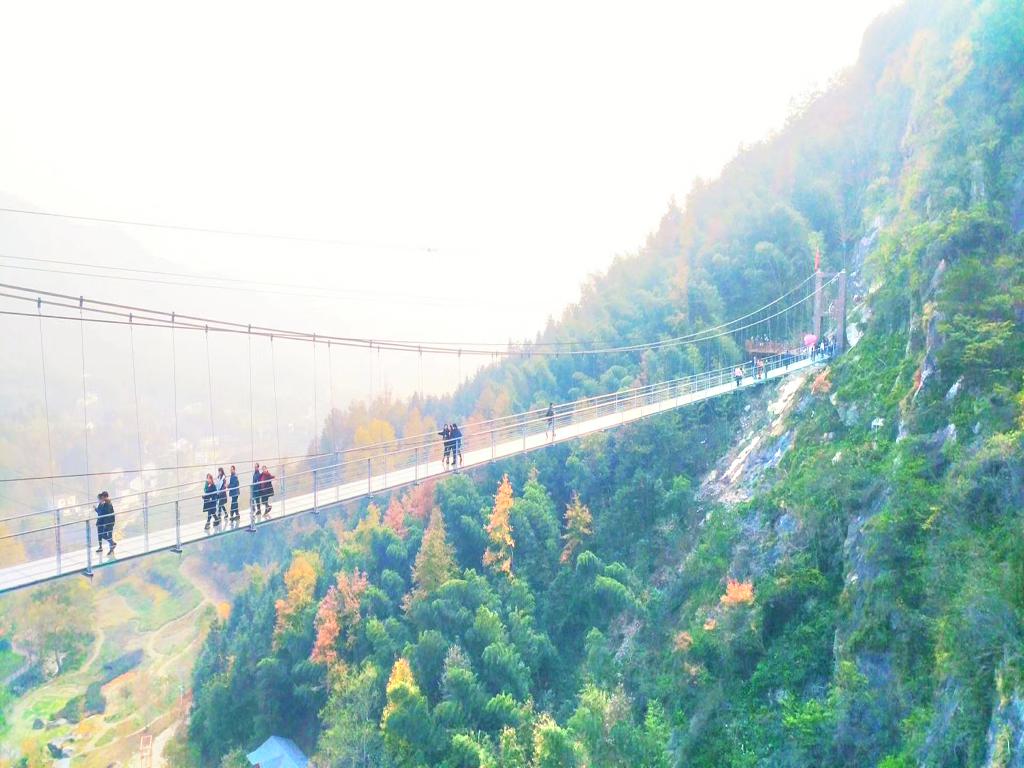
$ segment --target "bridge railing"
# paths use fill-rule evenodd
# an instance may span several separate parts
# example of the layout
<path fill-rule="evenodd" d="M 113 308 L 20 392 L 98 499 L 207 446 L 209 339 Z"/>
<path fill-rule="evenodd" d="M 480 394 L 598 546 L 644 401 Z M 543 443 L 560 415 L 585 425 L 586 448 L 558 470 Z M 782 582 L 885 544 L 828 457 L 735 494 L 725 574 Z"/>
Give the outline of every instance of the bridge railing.
<path fill-rule="evenodd" d="M 249 477 L 241 475 L 239 520 L 210 527 L 214 534 L 240 527 L 253 528 L 266 520 L 309 510 L 315 511 L 364 494 L 370 495 L 439 475 L 444 448 L 440 436 L 433 432 L 278 464 L 272 467 L 274 492 L 271 516 L 258 516 L 252 504 Z M 747 384 L 762 373 L 767 376 L 811 355 L 811 350 L 801 348 L 764 358 L 762 370 L 752 361 L 665 381 L 583 398 L 556 406 L 553 438 L 538 439 L 550 429 L 545 407 L 466 425 L 460 451 L 467 465 L 475 465 L 510 454 L 536 449 L 575 435 L 573 427 L 605 418 L 608 428 L 619 423 L 626 412 L 634 412 L 631 418 L 641 418 L 644 409 L 734 383 L 735 368 L 740 367 Z M 94 551 L 99 545 L 93 504 L 84 504 L 64 509 L 52 509 L 6 518 L 5 523 L 16 521 L 22 529 L 0 536 L 0 568 L 21 565 L 30 581 L 79 570 L 90 571 L 104 559 Z M 116 510 L 115 541 L 132 541 L 124 556 L 182 546 L 206 520 L 201 484 L 191 483 L 125 494 L 112 499 Z M 223 515 L 231 513 L 230 497 Z"/>

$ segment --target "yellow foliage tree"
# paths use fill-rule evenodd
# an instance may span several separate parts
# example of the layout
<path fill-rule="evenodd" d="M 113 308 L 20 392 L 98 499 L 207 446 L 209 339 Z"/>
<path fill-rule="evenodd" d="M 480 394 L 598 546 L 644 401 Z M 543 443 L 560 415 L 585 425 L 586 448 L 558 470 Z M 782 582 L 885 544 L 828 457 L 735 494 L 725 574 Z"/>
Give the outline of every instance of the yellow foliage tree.
<path fill-rule="evenodd" d="M 363 447 L 385 442 L 395 441 L 395 431 L 391 424 L 383 419 L 374 417 L 367 422 L 358 426 L 355 430 L 353 440 L 355 447 Z"/>
<path fill-rule="evenodd" d="M 455 571 L 454 551 L 447 541 L 443 517 L 439 509 L 434 508 L 414 563 L 412 576 L 414 588 L 406 603 L 407 609 L 412 602 L 429 596 L 448 580 Z"/>
<path fill-rule="evenodd" d="M 510 514 L 513 504 L 513 491 L 507 473 L 498 486 L 493 509 L 486 530 L 489 540 L 489 544 L 483 556 L 483 564 L 511 577 L 512 569 L 512 557 L 515 543 L 512 535 L 513 531 L 510 519 Z"/>
<path fill-rule="evenodd" d="M 564 546 L 560 559 L 563 564 L 571 563 L 578 551 L 582 546 L 584 539 L 592 534 L 592 516 L 588 507 L 582 504 L 577 493 L 573 492 L 572 501 L 567 507 L 565 515 L 565 533 L 563 534 Z"/>
<path fill-rule="evenodd" d="M 402 427 L 402 432 L 403 438 L 413 437 L 426 434 L 428 435 L 436 432 L 436 424 L 434 420 L 421 414 L 418 408 L 412 407 L 409 412 Z"/>
<path fill-rule="evenodd" d="M 226 623 L 231 613 L 231 604 L 226 601 L 218 601 L 215 606 L 218 619 L 222 622 Z"/>
<path fill-rule="evenodd" d="M 399 692 L 406 693 L 414 696 L 419 694 L 420 692 L 410 665 L 406 658 L 400 657 L 395 661 L 386 686 L 387 703 L 382 713 L 381 723 L 382 727 L 386 725 L 389 718 L 395 709 L 395 701 Z"/>
<path fill-rule="evenodd" d="M 299 551 L 294 554 L 291 564 L 284 576 L 286 592 L 285 597 L 276 601 L 275 605 L 277 620 L 275 626 L 275 641 L 289 626 L 293 617 L 312 603 L 320 563 L 318 555 L 311 552 Z"/>

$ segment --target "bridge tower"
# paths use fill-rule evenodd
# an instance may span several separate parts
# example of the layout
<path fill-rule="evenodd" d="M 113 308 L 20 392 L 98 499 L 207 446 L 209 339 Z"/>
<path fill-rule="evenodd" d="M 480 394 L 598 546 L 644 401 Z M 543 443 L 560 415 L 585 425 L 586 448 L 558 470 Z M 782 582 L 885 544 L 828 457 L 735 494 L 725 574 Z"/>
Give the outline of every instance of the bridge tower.
<path fill-rule="evenodd" d="M 813 323 L 812 332 L 816 339 L 820 338 L 821 334 L 823 297 L 823 275 L 820 265 L 820 248 L 816 248 L 815 255 L 815 274 L 814 276 L 815 286 L 813 302 Z"/>
<path fill-rule="evenodd" d="M 847 322 L 846 311 L 847 271 L 844 269 L 834 275 L 837 279 L 837 295 L 835 307 L 837 324 L 836 331 L 836 352 L 840 354 L 844 352 L 847 344 L 846 329 Z M 824 303 L 823 290 L 825 274 L 821 269 L 820 260 L 820 249 L 816 249 L 815 256 L 815 272 L 814 276 L 815 286 L 813 301 L 813 333 L 816 338 L 821 338 L 823 310 Z"/>

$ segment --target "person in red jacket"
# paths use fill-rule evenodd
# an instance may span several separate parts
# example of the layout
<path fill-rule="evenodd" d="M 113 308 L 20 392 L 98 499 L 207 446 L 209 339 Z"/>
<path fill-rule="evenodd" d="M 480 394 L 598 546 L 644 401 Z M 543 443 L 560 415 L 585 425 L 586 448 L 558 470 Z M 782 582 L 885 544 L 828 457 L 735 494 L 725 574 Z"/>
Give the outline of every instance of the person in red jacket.
<path fill-rule="evenodd" d="M 260 482 L 261 480 L 261 495 L 265 508 L 265 514 L 269 514 L 271 510 L 270 498 L 275 494 L 272 481 L 276 477 L 270 473 L 266 465 L 263 465 L 261 469 Z"/>

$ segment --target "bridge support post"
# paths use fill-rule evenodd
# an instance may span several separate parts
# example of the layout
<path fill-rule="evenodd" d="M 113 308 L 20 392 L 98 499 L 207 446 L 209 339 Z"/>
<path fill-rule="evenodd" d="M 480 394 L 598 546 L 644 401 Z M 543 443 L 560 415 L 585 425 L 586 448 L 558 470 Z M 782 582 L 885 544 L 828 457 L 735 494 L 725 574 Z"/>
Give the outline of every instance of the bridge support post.
<path fill-rule="evenodd" d="M 55 532 L 55 547 L 56 569 L 58 576 L 62 571 L 62 553 L 61 530 L 61 511 L 59 507 L 54 510 Z"/>
<path fill-rule="evenodd" d="M 524 423 L 522 427 L 523 445 L 523 451 L 526 452 L 527 438 L 527 425 Z"/>
<path fill-rule="evenodd" d="M 282 516 L 287 514 L 287 475 L 286 464 L 282 464 L 281 471 L 282 471 L 281 492 Z"/>
<path fill-rule="evenodd" d="M 182 552 L 181 541 L 180 507 L 180 500 L 175 500 L 175 544 L 170 550 L 181 555 Z"/>
<path fill-rule="evenodd" d="M 86 553 L 87 563 L 84 575 L 91 578 L 93 576 L 92 559 L 92 545 L 91 528 L 88 519 L 83 523 L 85 524 L 86 540 Z"/>
<path fill-rule="evenodd" d="M 414 485 L 418 485 L 419 481 L 418 473 L 419 465 L 419 451 L 418 446 L 414 448 Z"/>
<path fill-rule="evenodd" d="M 367 461 L 367 496 L 371 499 L 373 495 L 372 490 L 372 460 L 368 456 Z"/>
<path fill-rule="evenodd" d="M 492 427 L 490 434 L 491 442 L 491 462 L 495 461 L 496 455 L 496 441 L 495 432 Z"/>
<path fill-rule="evenodd" d="M 143 497 L 143 511 L 144 533 L 144 549 L 147 553 L 149 550 L 149 516 L 148 491 L 145 491 Z"/>
<path fill-rule="evenodd" d="M 313 474 L 313 490 L 314 504 L 313 511 L 314 515 L 319 515 L 318 502 L 318 470 L 314 467 Z"/>

